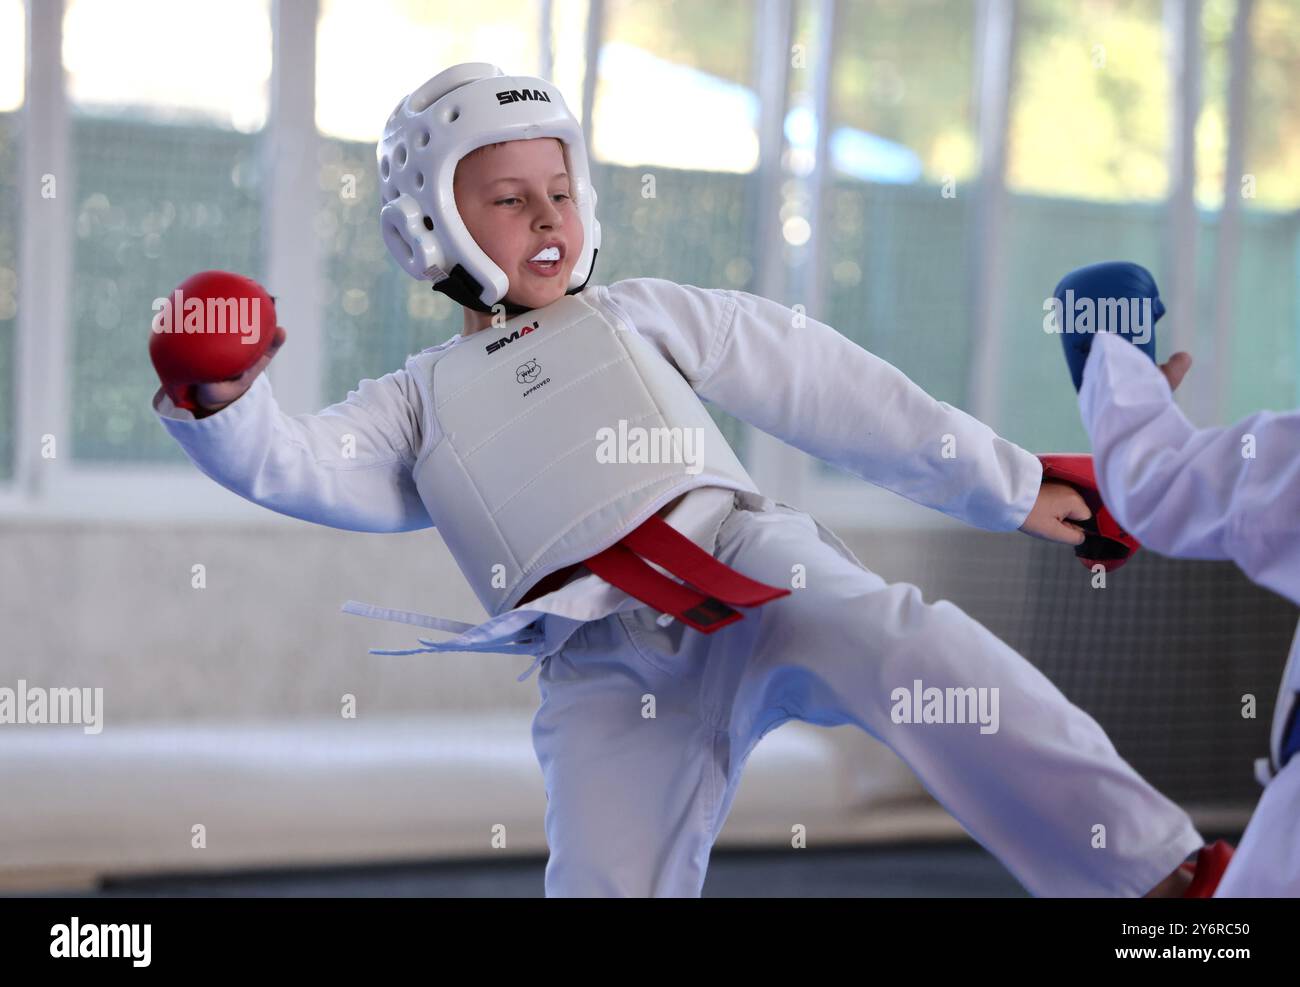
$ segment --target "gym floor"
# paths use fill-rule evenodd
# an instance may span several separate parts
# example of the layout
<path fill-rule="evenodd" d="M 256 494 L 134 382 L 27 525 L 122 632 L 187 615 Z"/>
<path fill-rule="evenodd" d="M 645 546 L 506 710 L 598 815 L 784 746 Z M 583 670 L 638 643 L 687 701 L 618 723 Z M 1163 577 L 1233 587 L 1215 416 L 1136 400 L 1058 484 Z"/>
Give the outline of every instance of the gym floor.
<path fill-rule="evenodd" d="M 973 842 L 954 844 L 924 844 L 794 851 L 715 851 L 703 891 L 703 897 L 927 897 L 1028 897 L 1025 891 L 992 855 Z M 172 875 L 107 881 L 99 890 L 73 893 L 51 892 L 36 897 L 542 897 L 544 858 L 498 862 L 412 863 L 330 868 L 249 871 L 219 875 Z M 1235 844 L 1241 834 L 1203 834 L 1209 843 L 1222 836 Z"/>

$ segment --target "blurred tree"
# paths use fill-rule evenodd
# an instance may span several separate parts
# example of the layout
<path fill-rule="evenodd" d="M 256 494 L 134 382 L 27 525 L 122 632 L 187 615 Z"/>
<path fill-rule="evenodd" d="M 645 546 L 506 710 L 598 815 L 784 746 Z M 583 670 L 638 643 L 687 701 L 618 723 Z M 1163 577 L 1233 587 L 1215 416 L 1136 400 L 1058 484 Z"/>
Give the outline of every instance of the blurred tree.
<path fill-rule="evenodd" d="M 866 131 L 907 146 L 921 158 L 924 179 L 938 182 L 949 176 L 961 179 L 973 174 L 977 164 L 973 125 L 973 69 L 974 5 L 967 0 L 848 0 L 840 5 L 841 19 L 836 28 L 839 48 L 832 95 L 832 115 L 836 124 Z"/>
<path fill-rule="evenodd" d="M 1169 86 L 1160 0 L 1022 0 L 1008 155 L 1008 183 L 1014 190 L 1092 199 L 1157 200 L 1168 192 Z"/>
<path fill-rule="evenodd" d="M 710 0 L 706 3 L 683 0 L 609 0 L 606 6 L 606 38 L 638 46 L 663 58 L 744 85 L 752 84 L 752 45 L 754 5 L 746 0 Z"/>
<path fill-rule="evenodd" d="M 1257 0 L 1252 26 L 1253 76 L 1250 94 L 1250 120 L 1245 154 L 1246 172 L 1255 175 L 1256 205 L 1291 209 L 1300 208 L 1300 0 Z"/>

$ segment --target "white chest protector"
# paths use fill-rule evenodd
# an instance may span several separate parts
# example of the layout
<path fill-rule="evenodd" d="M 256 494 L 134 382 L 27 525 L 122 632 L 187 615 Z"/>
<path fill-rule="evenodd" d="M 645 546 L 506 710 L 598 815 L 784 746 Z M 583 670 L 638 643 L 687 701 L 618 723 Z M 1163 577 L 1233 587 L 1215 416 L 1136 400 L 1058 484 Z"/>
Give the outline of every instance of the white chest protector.
<path fill-rule="evenodd" d="M 552 572 L 588 558 L 615 543 L 682 492 L 704 485 L 759 492 L 699 398 L 678 371 L 643 337 L 617 326 L 580 295 L 571 295 L 460 340 L 432 364 L 432 406 L 426 434 L 438 437 L 415 464 L 413 477 L 430 516 L 481 603 L 493 617 L 513 608 L 534 584 Z"/>

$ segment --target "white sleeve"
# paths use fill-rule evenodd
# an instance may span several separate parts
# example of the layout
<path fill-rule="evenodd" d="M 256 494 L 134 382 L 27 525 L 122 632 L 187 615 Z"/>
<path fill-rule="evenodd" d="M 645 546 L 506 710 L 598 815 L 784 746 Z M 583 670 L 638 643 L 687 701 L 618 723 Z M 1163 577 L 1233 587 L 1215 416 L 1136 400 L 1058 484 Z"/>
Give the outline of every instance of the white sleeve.
<path fill-rule="evenodd" d="M 1168 556 L 1197 559 L 1232 559 L 1253 580 L 1300 603 L 1300 412 L 1257 412 L 1229 426 L 1196 429 L 1183 415 L 1161 370 L 1128 342 L 1109 334 L 1099 334 L 1089 355 L 1080 392 L 1081 415 L 1092 442 L 1095 468 L 1102 497 L 1117 520 L 1146 546 Z"/>
<path fill-rule="evenodd" d="M 1000 437 L 976 418 L 933 398 L 901 372 L 829 326 L 762 297 L 731 289 L 707 289 L 644 277 L 616 283 L 607 289 L 621 312 L 674 363 L 702 398 L 804 451 L 911 500 L 983 529 L 1008 531 L 1020 528 L 1036 501 L 1041 485 L 1042 465 L 1035 455 Z"/>
<path fill-rule="evenodd" d="M 342 529 L 373 532 L 398 532 L 430 527 L 432 522 L 416 490 L 411 470 L 420 445 L 422 403 L 415 382 L 405 368 L 376 380 L 365 379 L 344 400 L 315 414 L 287 415 L 280 410 L 265 373 L 259 374 L 249 389 L 232 403 L 202 420 L 175 406 L 160 387 L 152 404 L 158 418 L 199 470 L 237 495 L 281 514 Z"/>

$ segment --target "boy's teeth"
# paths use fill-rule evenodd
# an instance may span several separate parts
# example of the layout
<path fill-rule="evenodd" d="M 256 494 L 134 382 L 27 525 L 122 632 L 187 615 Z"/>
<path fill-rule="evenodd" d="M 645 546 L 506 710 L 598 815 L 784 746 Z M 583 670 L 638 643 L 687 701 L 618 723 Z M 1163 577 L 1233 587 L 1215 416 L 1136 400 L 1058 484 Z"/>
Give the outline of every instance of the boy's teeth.
<path fill-rule="evenodd" d="M 558 247 L 553 246 L 544 249 L 531 259 L 532 262 L 558 261 L 560 256 Z"/>

